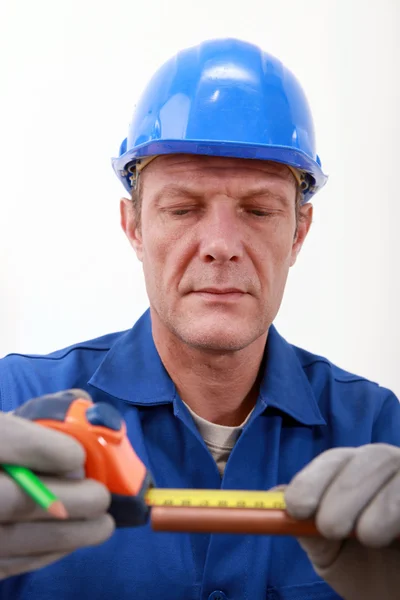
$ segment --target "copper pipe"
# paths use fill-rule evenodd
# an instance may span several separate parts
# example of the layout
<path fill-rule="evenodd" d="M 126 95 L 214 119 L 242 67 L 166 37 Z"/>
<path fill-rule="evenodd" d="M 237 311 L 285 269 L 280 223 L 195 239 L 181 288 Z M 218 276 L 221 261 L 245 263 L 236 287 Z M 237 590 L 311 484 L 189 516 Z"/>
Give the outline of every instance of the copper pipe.
<path fill-rule="evenodd" d="M 151 510 L 151 524 L 154 531 L 185 532 L 255 534 L 272 535 L 285 535 L 309 537 L 321 536 L 313 520 L 296 520 L 290 517 L 286 511 L 278 509 L 256 509 L 234 508 L 171 507 L 153 506 Z"/>

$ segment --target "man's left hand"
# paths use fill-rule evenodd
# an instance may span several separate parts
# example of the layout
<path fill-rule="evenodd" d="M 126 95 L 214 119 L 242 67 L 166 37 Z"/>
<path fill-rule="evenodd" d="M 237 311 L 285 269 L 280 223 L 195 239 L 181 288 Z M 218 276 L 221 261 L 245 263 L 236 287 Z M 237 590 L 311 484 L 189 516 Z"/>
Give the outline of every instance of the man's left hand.
<path fill-rule="evenodd" d="M 315 518 L 316 525 L 323 538 L 301 538 L 299 542 L 308 555 L 317 573 L 345 600 L 400 600 L 400 531 L 400 448 L 379 442 L 355 448 L 335 448 L 322 453 L 294 477 L 286 489 L 285 498 L 288 514 L 297 519 Z M 356 537 L 348 538 L 352 531 Z"/>

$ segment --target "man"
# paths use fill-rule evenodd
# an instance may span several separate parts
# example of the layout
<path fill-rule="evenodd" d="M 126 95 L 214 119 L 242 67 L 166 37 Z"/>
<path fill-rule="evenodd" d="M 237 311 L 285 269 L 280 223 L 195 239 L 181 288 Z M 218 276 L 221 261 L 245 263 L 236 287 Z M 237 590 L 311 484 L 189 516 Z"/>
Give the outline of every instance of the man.
<path fill-rule="evenodd" d="M 159 69 L 143 94 L 114 169 L 132 197 L 121 201 L 121 225 L 143 266 L 150 307 L 130 331 L 108 335 L 44 356 L 9 356 L 0 362 L 1 410 L 10 412 L 31 398 L 72 388 L 86 389 L 95 402 L 104 401 L 118 408 L 126 422 L 129 439 L 159 486 L 263 490 L 285 484 L 288 512 L 300 519 L 314 516 L 322 537 L 299 541 L 291 537 L 156 533 L 148 526 L 113 530 L 113 522 L 106 513 L 110 499 L 107 490 L 95 481 L 64 477 L 84 465 L 83 449 L 73 439 L 10 415 L 0 415 L 0 462 L 24 464 L 41 472 L 68 509 L 70 520 L 63 523 L 48 520 L 4 474 L 0 479 L 1 598 L 17 600 L 67 600 L 82 598 L 227 600 L 262 599 L 399 599 L 400 472 L 400 407 L 392 392 L 344 371 L 323 358 L 287 344 L 273 326 L 282 298 L 289 269 L 294 264 L 311 225 L 313 208 L 308 201 L 327 182 L 315 150 L 313 124 L 305 96 L 293 75 L 280 62 L 252 45 L 234 40 L 217 40 L 181 52 Z"/>

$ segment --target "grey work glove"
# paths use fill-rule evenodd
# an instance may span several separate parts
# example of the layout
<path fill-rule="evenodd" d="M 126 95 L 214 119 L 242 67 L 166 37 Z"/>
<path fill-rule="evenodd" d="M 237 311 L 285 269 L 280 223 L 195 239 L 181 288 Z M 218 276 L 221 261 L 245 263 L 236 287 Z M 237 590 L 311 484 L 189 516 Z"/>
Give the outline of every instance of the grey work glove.
<path fill-rule="evenodd" d="M 21 573 L 37 569 L 57 560 L 79 548 L 101 544 L 110 537 L 114 529 L 114 520 L 106 513 L 111 500 L 108 489 L 96 481 L 82 478 L 85 455 L 83 447 L 71 436 L 55 431 L 14 415 L 0 412 L 0 464 L 13 464 L 25 466 L 39 473 L 40 478 L 53 492 L 64 505 L 69 515 L 68 519 L 64 521 L 54 519 L 45 511 L 37 506 L 5 472 L 0 469 L 0 579 Z M 81 472 L 80 477 L 68 478 L 68 474 Z M 79 391 L 76 397 L 89 397 L 83 392 Z M 53 400 L 57 402 L 57 394 Z"/>
<path fill-rule="evenodd" d="M 285 498 L 288 514 L 297 519 L 315 518 L 316 525 L 324 538 L 302 538 L 298 540 L 306 552 L 316 571 L 344 600 L 398 600 L 400 596 L 400 542 L 396 539 L 400 534 L 400 448 L 386 444 L 380 443 L 362 446 L 358 448 L 338 448 L 329 450 L 321 454 L 295 476 L 286 489 Z M 357 538 L 345 539 L 354 530 Z"/>

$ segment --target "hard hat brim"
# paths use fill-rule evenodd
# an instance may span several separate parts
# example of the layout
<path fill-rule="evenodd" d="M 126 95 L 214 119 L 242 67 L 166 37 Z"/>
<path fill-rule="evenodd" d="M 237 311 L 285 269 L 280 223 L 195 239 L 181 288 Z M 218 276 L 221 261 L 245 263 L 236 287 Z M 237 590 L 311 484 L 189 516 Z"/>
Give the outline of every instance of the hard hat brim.
<path fill-rule="evenodd" d="M 328 176 L 322 170 L 318 163 L 318 156 L 316 161 L 301 150 L 292 147 L 272 145 L 257 145 L 249 143 L 219 142 L 204 140 L 154 140 L 138 146 L 124 153 L 120 156 L 112 159 L 112 166 L 117 176 L 121 181 L 128 192 L 132 191 L 130 168 L 134 167 L 135 162 L 140 158 L 157 155 L 176 154 L 188 154 L 214 156 L 270 161 L 288 165 L 305 173 L 308 177 L 308 188 L 303 192 L 304 202 L 308 200 L 327 183 Z"/>

